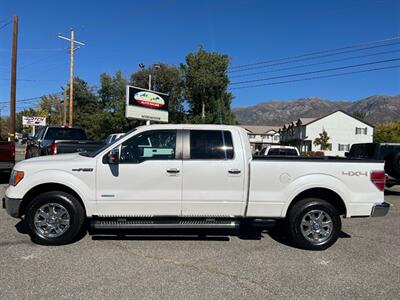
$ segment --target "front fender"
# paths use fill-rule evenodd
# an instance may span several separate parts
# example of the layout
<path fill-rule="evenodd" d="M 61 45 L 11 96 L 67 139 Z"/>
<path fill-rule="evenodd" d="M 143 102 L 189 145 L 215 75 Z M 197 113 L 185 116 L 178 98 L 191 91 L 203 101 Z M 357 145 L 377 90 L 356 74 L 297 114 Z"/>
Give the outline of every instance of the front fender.
<path fill-rule="evenodd" d="M 41 171 L 35 172 L 24 177 L 17 186 L 9 186 L 6 192 L 7 197 L 15 199 L 23 199 L 30 190 L 42 184 L 58 184 L 63 185 L 71 189 L 77 193 L 83 202 L 88 216 L 95 214 L 95 186 L 94 188 L 95 177 L 94 173 L 73 174 L 67 171 L 61 170 L 43 170 Z"/>

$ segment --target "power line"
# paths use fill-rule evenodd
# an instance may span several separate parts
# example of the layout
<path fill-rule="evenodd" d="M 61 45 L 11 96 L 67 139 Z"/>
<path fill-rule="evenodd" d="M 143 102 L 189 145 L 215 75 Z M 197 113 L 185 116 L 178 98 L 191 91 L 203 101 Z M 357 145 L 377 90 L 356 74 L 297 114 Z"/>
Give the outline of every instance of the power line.
<path fill-rule="evenodd" d="M 9 21 L 3 25 L 1 27 L 0 25 L 0 30 L 4 28 L 10 24 L 11 24 L 12 21 L 11 20 Z"/>
<path fill-rule="evenodd" d="M 342 76 L 346 75 L 363 73 L 381 70 L 400 68 L 400 65 L 396 65 L 392 66 L 384 67 L 364 70 L 347 72 L 328 75 L 310 77 L 306 78 L 291 80 L 275 82 L 262 84 L 246 86 L 238 87 L 231 88 L 230 90 L 235 90 L 239 89 L 252 88 L 264 86 L 283 84 L 296 82 L 313 80 L 327 78 Z"/>
<path fill-rule="evenodd" d="M 30 101 L 34 100 L 39 99 L 47 95 L 58 94 L 62 95 L 61 94 L 61 92 L 57 91 L 59 92 L 50 92 L 40 96 L 30 98 L 20 99 L 16 99 L 17 103 Z M 4 101 L 0 101 L 0 104 L 5 103 L 9 103 L 9 100 L 2 100 Z"/>
<path fill-rule="evenodd" d="M 230 76 L 230 78 L 238 78 L 251 76 L 268 73 L 288 70 L 301 68 L 319 65 L 326 64 L 343 61 L 354 59 L 362 58 L 380 55 L 385 54 L 400 52 L 400 48 L 396 50 L 385 51 L 381 52 L 375 53 L 365 55 L 355 56 L 333 60 L 331 60 L 310 64 L 305 64 L 297 66 L 289 67 L 284 68 L 267 70 L 267 71 L 256 72 L 245 74 Z"/>
<path fill-rule="evenodd" d="M 391 62 L 400 60 L 400 58 L 395 58 L 393 59 L 383 60 L 379 61 L 375 61 L 359 64 L 333 68 L 319 70 L 315 71 L 311 71 L 293 74 L 278 76 L 271 77 L 267 78 L 250 80 L 238 82 L 231 83 L 231 85 L 245 84 L 248 83 L 264 81 L 283 78 L 299 76 L 308 75 L 318 73 L 333 71 L 345 69 L 358 67 L 376 64 Z"/>
<path fill-rule="evenodd" d="M 314 56 L 312 57 L 304 58 L 293 60 L 283 62 L 279 62 L 271 64 L 264 65 L 251 67 L 243 69 L 228 71 L 228 73 L 241 72 L 255 69 L 266 68 L 266 67 L 280 65 L 292 63 L 308 60 L 318 59 L 319 58 L 333 56 L 348 53 L 356 52 L 364 50 L 372 49 L 390 46 L 400 44 L 400 42 L 397 42 L 393 43 L 382 45 L 371 46 L 358 49 L 355 49 L 338 52 L 330 54 L 326 54 Z"/>
<path fill-rule="evenodd" d="M 374 44 L 387 42 L 400 39 L 400 36 L 397 36 L 393 37 L 379 40 L 371 41 L 364 43 L 353 44 L 342 47 L 332 49 L 328 49 L 315 52 L 306 53 L 304 54 L 291 56 L 283 58 L 264 61 L 259 62 L 255 63 L 246 64 L 235 66 L 233 66 L 229 69 L 235 69 L 262 64 L 273 62 L 298 58 L 314 55 L 326 53 L 335 52 L 341 50 L 353 48 L 357 48 L 368 45 L 372 45 Z"/>
<path fill-rule="evenodd" d="M 17 79 L 17 81 L 30 82 L 59 82 L 65 80 L 63 79 L 58 79 L 60 80 L 54 79 Z M 0 78 L 0 80 L 5 81 L 7 81 L 11 79 L 9 78 Z"/>

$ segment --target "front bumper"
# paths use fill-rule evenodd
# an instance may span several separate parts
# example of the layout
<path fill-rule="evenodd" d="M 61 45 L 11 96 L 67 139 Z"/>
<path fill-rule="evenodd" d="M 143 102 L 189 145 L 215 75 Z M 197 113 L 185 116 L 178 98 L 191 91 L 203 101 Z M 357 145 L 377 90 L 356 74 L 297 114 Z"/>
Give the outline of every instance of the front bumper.
<path fill-rule="evenodd" d="M 19 212 L 22 201 L 22 199 L 15 199 L 9 198 L 6 196 L 7 197 L 3 198 L 3 208 L 5 208 L 8 214 L 13 217 L 18 218 L 20 217 Z"/>
<path fill-rule="evenodd" d="M 388 211 L 389 211 L 390 205 L 389 203 L 383 202 L 384 203 L 374 205 L 374 206 L 372 209 L 371 216 L 374 217 L 381 217 L 387 215 Z"/>

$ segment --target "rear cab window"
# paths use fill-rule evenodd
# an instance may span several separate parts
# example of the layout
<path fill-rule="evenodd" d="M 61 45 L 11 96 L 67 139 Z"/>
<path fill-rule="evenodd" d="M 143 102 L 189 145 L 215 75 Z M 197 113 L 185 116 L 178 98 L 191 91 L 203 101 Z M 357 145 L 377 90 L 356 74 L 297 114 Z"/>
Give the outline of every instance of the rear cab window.
<path fill-rule="evenodd" d="M 84 130 L 77 128 L 48 128 L 45 137 L 46 140 L 87 140 L 86 134 L 85 134 Z"/>
<path fill-rule="evenodd" d="M 234 159 L 234 149 L 233 144 L 232 135 L 230 131 L 222 130 L 190 130 L 190 159 L 204 159 L 223 160 Z"/>

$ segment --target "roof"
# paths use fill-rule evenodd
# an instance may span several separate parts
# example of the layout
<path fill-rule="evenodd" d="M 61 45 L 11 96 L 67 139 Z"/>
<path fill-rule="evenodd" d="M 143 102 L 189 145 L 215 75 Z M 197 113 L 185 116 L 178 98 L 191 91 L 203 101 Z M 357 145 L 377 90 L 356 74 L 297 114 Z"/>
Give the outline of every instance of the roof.
<path fill-rule="evenodd" d="M 239 126 L 245 129 L 249 132 L 253 134 L 265 134 L 271 131 L 279 132 L 280 126 L 265 126 L 247 125 L 241 125 Z"/>
<path fill-rule="evenodd" d="M 301 124 L 303 125 L 307 125 L 313 123 L 338 112 L 341 112 L 348 116 L 353 118 L 369 126 L 374 128 L 374 125 L 370 124 L 365 121 L 350 114 L 343 110 L 337 110 L 333 112 L 318 118 L 316 118 L 310 122 L 306 124 Z"/>
<path fill-rule="evenodd" d="M 337 110 L 325 115 L 318 118 L 300 118 L 293 122 L 283 125 L 287 127 L 292 124 L 296 125 L 299 119 L 301 122 L 301 124 L 302 126 L 311 124 L 322 119 L 338 112 L 341 112 L 347 115 L 348 116 L 353 118 L 369 126 L 374 128 L 375 127 L 371 124 L 367 123 L 367 122 L 356 117 L 348 113 L 343 110 Z"/>
<path fill-rule="evenodd" d="M 302 125 L 306 125 L 316 120 L 318 118 L 299 118 L 299 121 L 300 119 Z"/>

